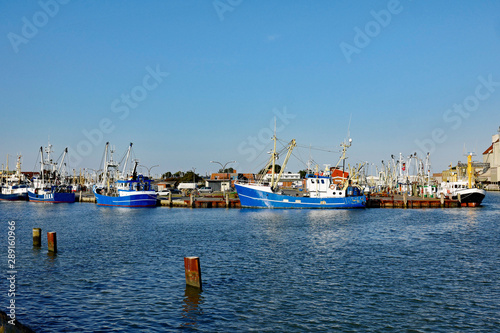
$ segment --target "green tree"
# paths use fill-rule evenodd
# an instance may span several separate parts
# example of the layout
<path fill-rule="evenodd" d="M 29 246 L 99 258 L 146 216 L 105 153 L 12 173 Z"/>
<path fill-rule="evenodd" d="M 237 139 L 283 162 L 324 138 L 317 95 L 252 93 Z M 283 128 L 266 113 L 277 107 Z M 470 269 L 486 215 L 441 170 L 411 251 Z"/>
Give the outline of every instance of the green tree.
<path fill-rule="evenodd" d="M 196 182 L 202 181 L 203 179 L 202 177 L 197 174 L 194 174 L 193 171 L 188 171 L 178 180 L 181 182 L 193 182 L 193 180 Z"/>
<path fill-rule="evenodd" d="M 281 170 L 281 166 L 279 164 L 275 164 L 275 168 L 274 171 L 275 173 L 279 173 Z M 264 174 L 266 174 L 269 170 L 273 169 L 272 168 L 271 164 L 266 171 L 264 168 L 259 171 L 259 173 Z"/>

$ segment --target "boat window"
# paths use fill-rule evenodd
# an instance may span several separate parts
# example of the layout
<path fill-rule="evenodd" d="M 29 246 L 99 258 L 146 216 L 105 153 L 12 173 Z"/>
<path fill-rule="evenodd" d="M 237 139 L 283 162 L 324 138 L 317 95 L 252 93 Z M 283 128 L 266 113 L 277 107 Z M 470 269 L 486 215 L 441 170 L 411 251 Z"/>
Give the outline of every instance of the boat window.
<path fill-rule="evenodd" d="M 321 179 L 321 183 L 324 184 L 324 179 Z"/>
<path fill-rule="evenodd" d="M 314 181 L 315 180 L 311 179 L 311 183 L 314 183 Z"/>

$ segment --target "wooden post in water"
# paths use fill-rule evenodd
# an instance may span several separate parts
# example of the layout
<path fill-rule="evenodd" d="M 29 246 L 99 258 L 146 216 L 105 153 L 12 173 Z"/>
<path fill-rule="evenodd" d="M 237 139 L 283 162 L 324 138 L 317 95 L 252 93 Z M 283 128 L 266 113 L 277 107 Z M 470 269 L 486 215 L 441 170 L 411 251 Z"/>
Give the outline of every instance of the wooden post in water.
<path fill-rule="evenodd" d="M 403 200 L 405 209 L 407 206 L 408 200 L 407 195 L 408 197 L 408 194 L 406 190 L 403 194 Z"/>
<path fill-rule="evenodd" d="M 171 191 L 169 191 L 168 196 L 168 198 L 167 203 L 170 208 L 172 205 L 172 195 Z"/>
<path fill-rule="evenodd" d="M 230 208 L 229 194 L 227 192 L 225 196 L 227 198 L 225 198 L 226 200 L 226 208 Z"/>
<path fill-rule="evenodd" d="M 184 257 L 185 275 L 186 280 L 186 284 L 193 287 L 201 289 L 202 287 L 201 271 L 199 257 Z"/>
<path fill-rule="evenodd" d="M 440 197 L 440 201 L 442 208 L 444 205 L 445 201 L 444 197 L 444 193 L 442 192 L 441 192 Z"/>
<path fill-rule="evenodd" d="M 194 206 L 194 196 L 192 191 L 190 194 L 190 207 L 193 208 Z"/>
<path fill-rule="evenodd" d="M 461 204 L 461 194 L 459 193 L 458 192 L 457 197 L 460 204 Z"/>
<path fill-rule="evenodd" d="M 47 232 L 48 246 L 48 251 L 51 252 L 56 253 L 57 251 L 57 241 L 56 232 Z"/>
<path fill-rule="evenodd" d="M 41 247 L 41 228 L 33 228 L 33 246 L 36 247 Z"/>
<path fill-rule="evenodd" d="M 81 203 L 82 201 L 82 191 L 80 191 L 79 200 Z"/>

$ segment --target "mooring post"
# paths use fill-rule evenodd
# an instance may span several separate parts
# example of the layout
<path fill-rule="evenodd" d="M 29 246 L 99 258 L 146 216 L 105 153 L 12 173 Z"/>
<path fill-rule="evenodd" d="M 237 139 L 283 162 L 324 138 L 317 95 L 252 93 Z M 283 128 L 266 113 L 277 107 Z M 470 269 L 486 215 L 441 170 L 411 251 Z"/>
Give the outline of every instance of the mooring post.
<path fill-rule="evenodd" d="M 57 251 L 57 241 L 56 232 L 47 232 L 48 246 L 48 251 L 51 252 L 56 253 Z"/>
<path fill-rule="evenodd" d="M 33 246 L 36 247 L 41 247 L 41 228 L 33 228 Z"/>
<path fill-rule="evenodd" d="M 191 192 L 190 195 L 190 207 L 193 208 L 194 206 L 194 199 L 193 192 Z"/>
<path fill-rule="evenodd" d="M 169 191 L 168 196 L 168 198 L 167 203 L 170 208 L 172 205 L 172 195 L 171 191 Z"/>
<path fill-rule="evenodd" d="M 444 206 L 445 201 L 444 197 L 444 193 L 442 191 L 440 195 L 440 200 L 441 206 Z"/>
<path fill-rule="evenodd" d="M 405 209 L 407 206 L 408 200 L 407 195 L 408 197 L 408 194 L 406 190 L 403 194 L 403 200 Z"/>
<path fill-rule="evenodd" d="M 201 289 L 202 287 L 201 271 L 199 257 L 184 257 L 185 274 L 186 282 L 187 285 Z"/>
<path fill-rule="evenodd" d="M 226 200 L 226 208 L 230 208 L 229 194 L 227 192 L 225 196 L 227 198 L 225 198 Z"/>
<path fill-rule="evenodd" d="M 79 198 L 79 202 L 82 202 L 82 191 L 80 191 Z"/>

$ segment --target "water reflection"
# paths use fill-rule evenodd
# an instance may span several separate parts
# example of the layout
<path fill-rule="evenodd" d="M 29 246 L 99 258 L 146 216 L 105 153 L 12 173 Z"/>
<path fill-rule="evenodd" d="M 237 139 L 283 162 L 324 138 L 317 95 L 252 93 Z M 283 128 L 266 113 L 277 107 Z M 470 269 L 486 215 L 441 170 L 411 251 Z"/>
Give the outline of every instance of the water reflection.
<path fill-rule="evenodd" d="M 181 327 L 197 327 L 200 320 L 200 318 L 203 313 L 201 306 L 202 306 L 203 302 L 202 292 L 201 289 L 193 287 L 186 285 L 185 293 L 183 301 L 183 311 L 182 316 L 184 321 L 181 325 Z"/>

